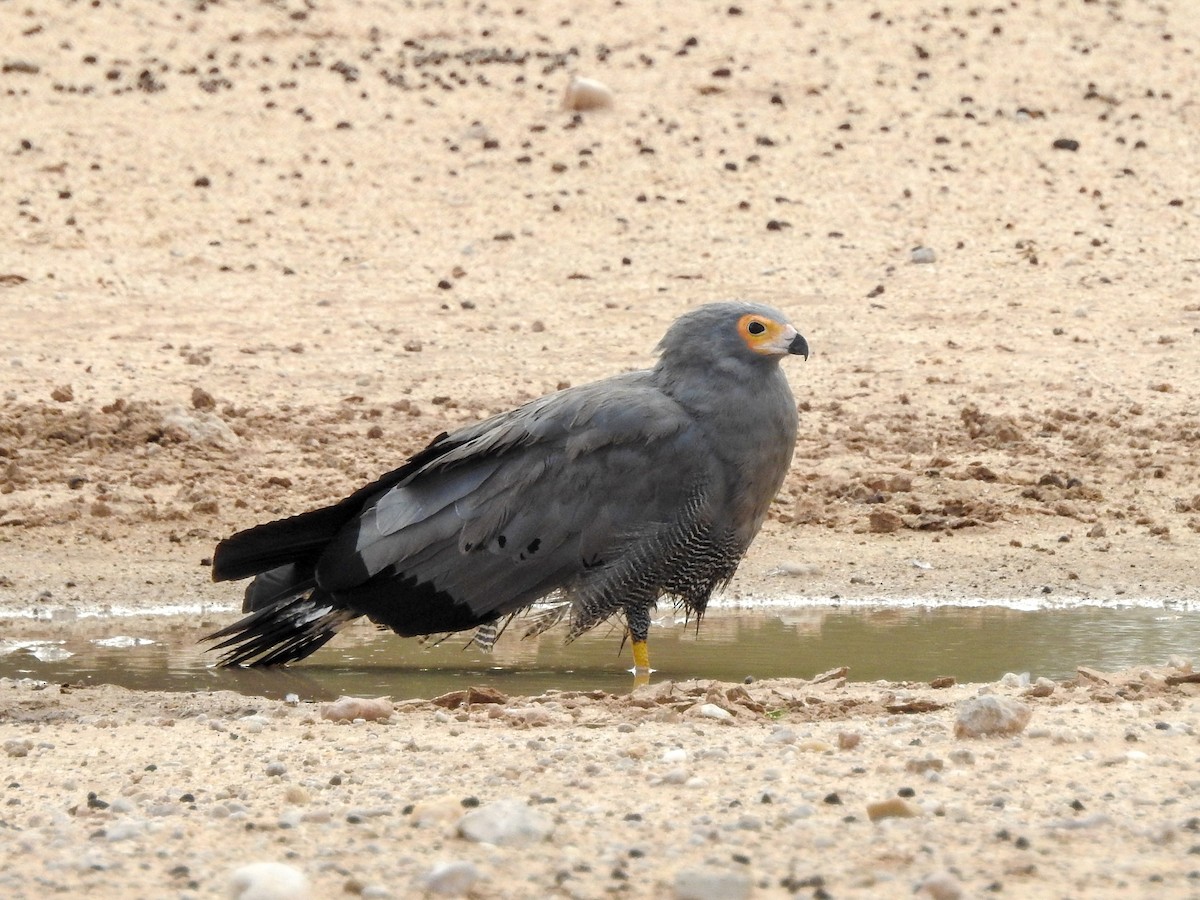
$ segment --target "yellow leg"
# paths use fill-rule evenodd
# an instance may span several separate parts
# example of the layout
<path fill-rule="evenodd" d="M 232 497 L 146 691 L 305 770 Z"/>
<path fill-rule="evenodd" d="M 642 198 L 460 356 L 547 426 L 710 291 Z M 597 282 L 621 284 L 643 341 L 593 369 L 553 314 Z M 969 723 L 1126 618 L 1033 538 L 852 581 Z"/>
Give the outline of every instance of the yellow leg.
<path fill-rule="evenodd" d="M 649 674 L 650 668 L 648 650 L 648 643 L 644 641 L 633 640 L 632 647 L 635 673 L 643 672 Z"/>

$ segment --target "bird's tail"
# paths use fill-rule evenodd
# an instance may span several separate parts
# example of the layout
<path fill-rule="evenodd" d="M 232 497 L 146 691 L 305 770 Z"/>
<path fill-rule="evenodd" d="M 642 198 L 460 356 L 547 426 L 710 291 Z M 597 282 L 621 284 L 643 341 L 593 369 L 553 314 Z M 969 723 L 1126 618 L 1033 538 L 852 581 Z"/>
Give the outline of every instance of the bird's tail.
<path fill-rule="evenodd" d="M 204 640 L 223 640 L 210 649 L 226 651 L 218 658 L 221 666 L 251 665 L 256 666 L 280 665 L 304 658 L 329 641 L 342 625 L 358 617 L 358 613 L 336 606 L 327 595 L 317 589 L 298 597 L 285 597 L 263 605 L 237 622 L 206 636 Z"/>

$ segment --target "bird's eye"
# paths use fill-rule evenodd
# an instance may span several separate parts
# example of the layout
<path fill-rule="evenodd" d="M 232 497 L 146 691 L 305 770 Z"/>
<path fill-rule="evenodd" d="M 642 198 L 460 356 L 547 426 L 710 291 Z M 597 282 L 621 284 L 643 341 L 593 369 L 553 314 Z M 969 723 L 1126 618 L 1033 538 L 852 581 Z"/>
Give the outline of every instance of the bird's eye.
<path fill-rule="evenodd" d="M 766 327 L 762 322 L 756 321 L 752 321 L 747 326 L 747 331 L 752 335 L 760 335 L 766 331 Z"/>

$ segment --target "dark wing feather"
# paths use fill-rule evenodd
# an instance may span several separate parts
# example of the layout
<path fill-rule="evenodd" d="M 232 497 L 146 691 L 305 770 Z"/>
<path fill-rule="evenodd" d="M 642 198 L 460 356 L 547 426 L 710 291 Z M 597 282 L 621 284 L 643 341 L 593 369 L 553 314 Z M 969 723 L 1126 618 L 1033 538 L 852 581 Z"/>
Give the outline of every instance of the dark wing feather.
<path fill-rule="evenodd" d="M 247 529 L 219 542 L 214 553 L 212 572 L 213 581 L 237 580 L 295 562 L 314 560 L 337 533 L 360 512 L 369 501 L 410 476 L 430 461 L 454 448 L 457 444 L 443 432 L 423 450 L 412 457 L 405 464 L 333 505 Z"/>

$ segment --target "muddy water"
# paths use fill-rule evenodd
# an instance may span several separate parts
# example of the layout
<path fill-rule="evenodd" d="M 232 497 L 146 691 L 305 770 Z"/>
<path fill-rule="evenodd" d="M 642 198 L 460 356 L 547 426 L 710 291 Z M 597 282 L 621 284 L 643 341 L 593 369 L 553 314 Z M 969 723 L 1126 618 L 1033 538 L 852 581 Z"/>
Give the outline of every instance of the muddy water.
<path fill-rule="evenodd" d="M 763 611 L 713 611 L 700 630 L 667 616 L 651 633 L 650 648 L 656 679 L 714 678 L 733 681 L 774 676 L 808 677 L 837 666 L 849 666 L 852 680 L 924 680 L 947 674 L 964 681 L 993 681 L 1008 671 L 1065 679 L 1081 664 L 1103 669 L 1164 662 L 1174 654 L 1194 658 L 1200 650 L 1200 611 L 1159 607 L 1084 608 L 1025 611 L 999 607 L 875 608 L 806 607 Z M 401 639 L 368 627 L 355 627 L 308 660 L 280 671 L 214 669 L 211 656 L 189 640 L 140 642 L 128 624 L 114 619 L 108 641 L 62 638 L 38 642 L 0 642 L 0 676 L 78 683 L 113 683 L 133 688 L 179 691 L 226 690 L 276 697 L 294 693 L 305 699 L 327 699 L 338 695 L 428 697 L 470 685 L 487 684 L 511 694 L 538 693 L 550 688 L 628 690 L 630 657 L 617 632 L 601 628 L 569 645 L 554 631 L 530 641 L 506 634 L 490 656 L 454 637 L 437 646 Z"/>

